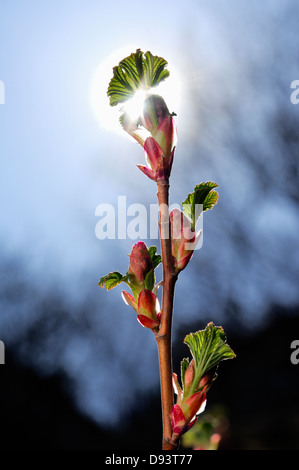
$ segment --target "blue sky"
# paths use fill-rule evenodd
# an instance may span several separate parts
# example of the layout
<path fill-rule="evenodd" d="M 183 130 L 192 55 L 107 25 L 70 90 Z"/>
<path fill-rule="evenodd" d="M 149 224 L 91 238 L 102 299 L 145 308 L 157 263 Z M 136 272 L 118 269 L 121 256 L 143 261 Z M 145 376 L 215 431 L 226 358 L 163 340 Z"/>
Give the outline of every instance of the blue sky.
<path fill-rule="evenodd" d="M 5 84 L 5 104 L 0 105 L 0 208 L 1 212 L 0 243 L 3 262 L 16 261 L 21 265 L 19 276 L 35 287 L 39 298 L 54 290 L 62 295 L 71 311 L 88 300 L 96 312 L 88 314 L 93 332 L 88 334 L 78 329 L 70 334 L 66 326 L 55 333 L 59 353 L 53 353 L 54 341 L 50 334 L 39 359 L 27 354 L 27 360 L 46 374 L 61 366 L 76 383 L 75 398 L 80 407 L 98 421 L 105 421 L 112 408 L 118 410 L 119 401 L 113 377 L 117 376 L 125 398 L 131 403 L 130 388 L 125 371 L 134 366 L 139 388 L 148 389 L 157 386 L 157 373 L 145 374 L 155 353 L 155 346 L 146 331 L 137 329 L 133 316 L 126 317 L 119 291 L 108 294 L 97 287 L 98 278 L 114 268 L 126 272 L 132 240 L 98 240 L 95 235 L 95 208 L 102 203 L 115 204 L 119 195 L 126 195 L 128 203 L 155 203 L 155 187 L 136 169 L 136 164 L 143 163 L 143 152 L 128 139 L 100 125 L 91 98 L 92 84 L 98 68 L 112 54 L 124 48 L 139 48 L 161 55 L 174 64 L 181 80 L 182 91 L 177 119 L 179 138 L 172 178 L 172 202 L 180 203 L 199 181 L 214 179 L 220 184 L 220 204 L 204 220 L 204 244 L 193 263 L 181 277 L 177 292 L 177 325 L 193 321 L 199 316 L 198 309 L 206 318 L 222 321 L 228 298 L 238 305 L 240 317 L 250 324 L 263 317 L 273 304 L 291 306 L 297 304 L 299 299 L 297 284 L 299 265 L 298 231 L 299 227 L 298 206 L 290 185 L 291 144 L 285 148 L 276 124 L 283 115 L 292 123 L 298 123 L 299 107 L 290 102 L 291 82 L 299 78 L 298 48 L 299 44 L 298 22 L 299 10 L 297 2 L 228 0 L 171 2 L 146 2 L 71 1 L 0 1 L 0 80 Z M 16 299 L 0 311 L 0 338 L 22 349 L 24 334 L 39 317 L 36 299 L 20 303 Z M 105 355 L 106 342 L 100 343 L 103 336 L 118 344 L 110 360 L 112 373 L 107 379 L 104 366 L 97 363 L 97 354 Z M 145 345 L 143 363 L 136 365 L 137 350 Z M 96 397 L 104 382 L 109 384 L 100 404 Z M 120 330 L 114 333 L 112 327 L 117 318 Z M 130 345 L 133 334 L 137 344 Z"/>

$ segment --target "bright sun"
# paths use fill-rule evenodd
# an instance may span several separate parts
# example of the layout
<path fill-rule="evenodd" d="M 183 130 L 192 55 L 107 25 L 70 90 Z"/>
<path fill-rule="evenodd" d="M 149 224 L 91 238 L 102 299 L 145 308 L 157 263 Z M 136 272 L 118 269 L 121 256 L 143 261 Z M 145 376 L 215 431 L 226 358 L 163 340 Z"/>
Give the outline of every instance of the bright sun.
<path fill-rule="evenodd" d="M 108 86 L 113 74 L 113 67 L 117 65 L 124 58 L 128 56 L 137 49 L 135 47 L 130 46 L 118 50 L 104 59 L 99 65 L 95 72 L 91 86 L 90 99 L 92 108 L 101 127 L 126 135 L 128 134 L 123 131 L 119 121 L 119 114 L 118 107 L 110 107 L 107 95 Z M 180 81 L 174 67 L 169 63 L 167 69 L 170 71 L 170 76 L 158 86 L 153 88 L 153 92 L 162 95 L 168 107 L 170 112 L 178 112 L 180 96 Z M 131 110 L 130 112 L 137 116 L 141 108 L 145 93 L 141 90 L 135 94 L 134 98 L 126 104 Z"/>

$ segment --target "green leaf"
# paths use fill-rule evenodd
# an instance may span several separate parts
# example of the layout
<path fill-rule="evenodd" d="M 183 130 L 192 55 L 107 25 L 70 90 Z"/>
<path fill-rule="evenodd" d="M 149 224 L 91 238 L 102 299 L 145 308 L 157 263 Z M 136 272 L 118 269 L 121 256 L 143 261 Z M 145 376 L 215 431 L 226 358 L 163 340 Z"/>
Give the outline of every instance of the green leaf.
<path fill-rule="evenodd" d="M 144 53 L 138 48 L 136 52 L 127 57 L 120 62 L 119 65 L 113 68 L 113 76 L 109 84 L 107 93 L 110 100 L 110 105 L 114 106 L 127 100 L 133 97 L 134 94 L 138 88 L 142 88 L 146 90 L 158 85 L 162 81 L 169 76 L 169 72 L 166 68 L 167 64 L 166 60 L 160 57 L 152 55 L 150 51 Z"/>
<path fill-rule="evenodd" d="M 145 277 L 144 284 L 145 289 L 147 289 L 151 291 L 154 289 L 155 283 L 155 278 L 154 269 L 153 269 L 147 273 Z"/>
<path fill-rule="evenodd" d="M 210 191 L 206 197 L 203 204 L 203 211 L 205 211 L 209 209 L 211 209 L 217 204 L 219 196 L 217 192 L 215 191 Z"/>
<path fill-rule="evenodd" d="M 195 333 L 192 333 L 186 336 L 184 341 L 189 347 L 195 362 L 196 378 L 196 383 L 198 383 L 202 376 L 208 371 L 219 364 L 223 360 L 235 358 L 235 354 L 226 342 L 226 337 L 223 328 L 220 326 L 215 326 L 211 321 L 204 330 L 201 330 Z"/>
<path fill-rule="evenodd" d="M 219 186 L 215 183 L 210 181 L 208 182 L 202 183 L 196 186 L 193 192 L 188 194 L 186 200 L 182 203 L 184 212 L 187 217 L 191 220 L 192 224 L 192 229 L 195 230 L 196 224 L 198 219 L 203 211 L 205 211 L 214 207 L 218 200 L 218 193 L 212 189 Z"/>
<path fill-rule="evenodd" d="M 156 253 L 157 249 L 157 247 L 155 246 L 150 246 L 148 249 L 151 257 L 154 269 L 162 262 L 162 257 Z"/>
<path fill-rule="evenodd" d="M 108 291 L 120 284 L 122 282 L 127 282 L 128 280 L 128 276 L 127 274 L 124 276 L 120 273 L 116 271 L 112 272 L 107 275 L 102 277 L 99 282 L 98 285 L 101 287 L 105 287 Z"/>
<path fill-rule="evenodd" d="M 184 380 L 185 376 L 185 373 L 189 365 L 189 360 L 188 358 L 184 358 L 181 362 L 181 379 L 182 385 L 184 390 L 185 386 L 185 382 Z"/>

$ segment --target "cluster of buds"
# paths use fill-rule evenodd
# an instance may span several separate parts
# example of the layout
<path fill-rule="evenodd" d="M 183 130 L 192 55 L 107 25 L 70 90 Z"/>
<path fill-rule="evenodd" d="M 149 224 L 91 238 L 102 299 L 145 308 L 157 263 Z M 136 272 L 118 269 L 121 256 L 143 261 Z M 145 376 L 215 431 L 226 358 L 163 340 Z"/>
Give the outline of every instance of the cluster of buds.
<path fill-rule="evenodd" d="M 196 378 L 194 359 L 193 359 L 185 371 L 184 378 L 182 378 L 183 386 L 183 391 L 179 384 L 177 376 L 174 372 L 173 375 L 173 386 L 174 390 L 177 395 L 177 402 L 173 407 L 170 415 L 173 433 L 172 438 L 174 442 L 178 440 L 180 436 L 190 429 L 195 423 L 197 421 L 198 415 L 204 411 L 206 404 L 206 394 L 216 376 L 212 373 L 207 373 L 202 377 L 200 379 Z"/>
<path fill-rule="evenodd" d="M 126 304 L 131 306 L 137 314 L 137 319 L 142 326 L 154 330 L 158 330 L 160 322 L 160 307 L 158 299 L 154 292 L 154 269 L 152 260 L 149 251 L 144 243 L 140 241 L 133 246 L 130 256 L 130 262 L 128 272 L 129 279 L 128 283 L 132 290 L 133 295 L 125 291 L 122 292 L 122 296 Z"/>
<path fill-rule="evenodd" d="M 200 237 L 202 232 L 200 231 L 196 233 L 192 228 L 190 220 L 185 216 L 185 214 L 178 209 L 173 209 L 170 213 L 171 239 L 172 249 L 172 253 L 174 264 L 175 271 L 178 273 L 186 267 L 192 256 L 197 243 Z"/>
<path fill-rule="evenodd" d="M 129 115 L 125 112 L 122 117 L 122 124 L 125 131 L 126 131 L 142 145 L 145 151 L 145 158 L 148 166 L 138 165 L 139 169 L 151 179 L 155 181 L 164 180 L 169 178 L 172 166 L 175 148 L 177 140 L 177 134 L 174 120 L 164 100 L 160 95 L 148 94 L 144 101 L 143 110 L 137 121 L 132 120 Z M 141 129 L 140 124 L 147 132 L 148 137 L 145 138 L 144 134 Z"/>

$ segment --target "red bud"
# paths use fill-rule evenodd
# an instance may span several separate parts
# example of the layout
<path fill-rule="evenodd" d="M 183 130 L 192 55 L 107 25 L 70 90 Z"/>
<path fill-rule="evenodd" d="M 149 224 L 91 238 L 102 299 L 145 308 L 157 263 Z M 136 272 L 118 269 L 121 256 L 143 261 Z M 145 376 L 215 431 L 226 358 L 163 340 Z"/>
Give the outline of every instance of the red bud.
<path fill-rule="evenodd" d="M 146 160 L 148 164 L 148 168 L 142 165 L 137 165 L 140 170 L 144 173 L 151 179 L 155 181 L 168 179 L 171 171 L 174 153 L 174 148 L 167 159 L 164 154 L 162 149 L 153 137 L 148 137 L 144 143 L 145 155 Z"/>
<path fill-rule="evenodd" d="M 185 418 L 188 423 L 198 414 L 204 411 L 205 406 L 206 402 L 206 394 L 203 392 L 196 392 L 196 393 L 192 395 L 183 402 L 181 406 L 184 413 Z"/>
<path fill-rule="evenodd" d="M 135 244 L 132 249 L 130 256 L 130 262 L 128 271 L 131 276 L 130 280 L 133 284 L 137 282 L 139 284 L 143 284 L 145 280 L 146 275 L 153 269 L 153 264 L 148 250 L 145 244 L 140 241 Z"/>
<path fill-rule="evenodd" d="M 122 295 L 124 302 L 128 305 L 130 305 L 138 314 L 138 308 L 135 299 L 132 295 L 125 291 L 122 291 Z"/>
<path fill-rule="evenodd" d="M 153 329 L 158 327 L 160 322 L 158 316 L 159 307 L 159 303 L 157 297 L 149 290 L 145 289 L 140 292 L 138 299 L 138 315 L 137 319 L 145 327 Z"/>
<path fill-rule="evenodd" d="M 169 115 L 164 118 L 160 123 L 157 128 L 152 134 L 155 140 L 161 149 L 168 165 L 170 157 L 173 150 L 176 145 L 177 141 L 177 133 L 175 123 L 173 118 Z"/>
<path fill-rule="evenodd" d="M 185 388 L 187 388 L 191 386 L 192 385 L 195 373 L 194 367 L 194 361 L 192 358 L 192 360 L 185 372 L 184 379 Z"/>
<path fill-rule="evenodd" d="M 178 272 L 184 269 L 187 265 L 193 255 L 193 251 L 199 238 L 200 233 L 196 234 L 191 228 L 191 223 L 187 217 L 178 209 L 173 209 L 170 214 L 171 231 L 172 241 L 172 253 L 176 270 Z M 192 249 L 189 249 L 191 245 Z"/>
<path fill-rule="evenodd" d="M 177 404 L 173 406 L 170 417 L 171 419 L 171 423 L 174 435 L 177 437 L 183 433 L 186 427 L 186 420 L 183 412 L 179 405 L 177 405 Z"/>
<path fill-rule="evenodd" d="M 152 133 L 154 132 L 164 118 L 169 115 L 169 111 L 167 106 L 164 100 L 161 96 L 157 95 L 149 95 L 146 101 L 145 99 L 142 119 L 142 123 L 147 130 Z"/>
<path fill-rule="evenodd" d="M 160 324 L 150 318 L 144 315 L 139 315 L 138 313 L 137 318 L 138 322 L 144 327 L 151 329 L 155 329 L 158 328 L 159 325 Z"/>
<path fill-rule="evenodd" d="M 206 392 L 210 387 L 215 379 L 217 375 L 214 373 L 208 372 L 202 377 L 199 383 L 198 388 L 199 389 L 202 391 Z"/>

